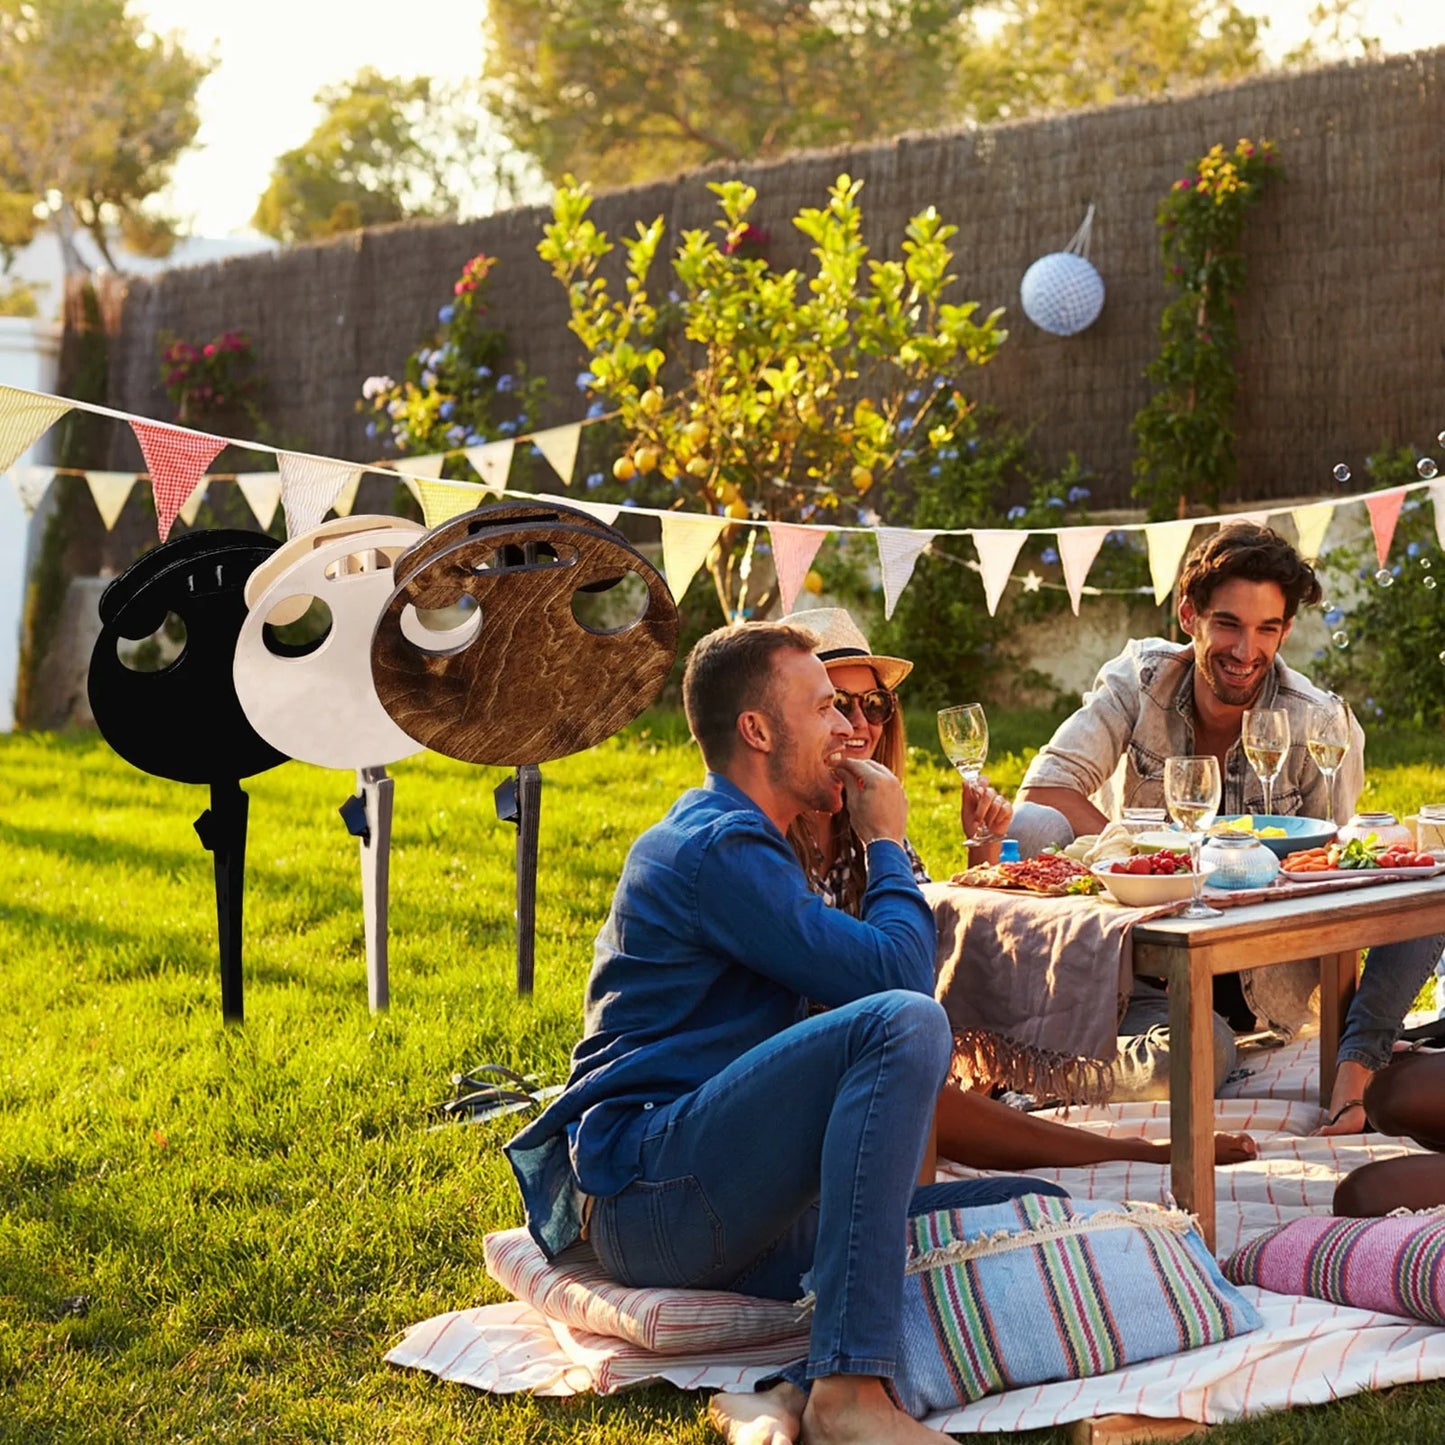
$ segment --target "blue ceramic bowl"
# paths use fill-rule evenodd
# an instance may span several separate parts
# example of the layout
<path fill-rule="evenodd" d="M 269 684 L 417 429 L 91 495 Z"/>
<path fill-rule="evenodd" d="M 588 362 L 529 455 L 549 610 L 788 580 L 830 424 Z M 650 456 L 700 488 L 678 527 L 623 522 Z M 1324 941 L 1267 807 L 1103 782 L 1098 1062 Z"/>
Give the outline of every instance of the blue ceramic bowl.
<path fill-rule="evenodd" d="M 1299 850 L 1322 846 L 1334 840 L 1338 825 L 1325 820 L 1301 816 L 1267 815 L 1257 813 L 1252 815 L 1256 831 L 1266 827 L 1282 828 L 1287 836 L 1259 838 L 1260 842 L 1281 858 Z M 1230 821 L 1242 815 L 1222 815 L 1218 822 Z"/>

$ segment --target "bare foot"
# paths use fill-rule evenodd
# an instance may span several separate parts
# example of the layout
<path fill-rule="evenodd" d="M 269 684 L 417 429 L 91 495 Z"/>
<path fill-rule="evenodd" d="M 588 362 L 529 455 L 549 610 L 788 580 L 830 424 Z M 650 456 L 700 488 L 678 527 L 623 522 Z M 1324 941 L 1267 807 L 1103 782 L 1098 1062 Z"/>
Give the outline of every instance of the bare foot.
<path fill-rule="evenodd" d="M 1338 1064 L 1326 1121 L 1313 1132 L 1315 1137 L 1357 1134 L 1366 1132 L 1368 1125 L 1362 1101 L 1366 1086 L 1374 1073 L 1360 1062 L 1346 1059 Z"/>
<path fill-rule="evenodd" d="M 799 1439 L 807 1396 L 786 1380 L 766 1391 L 751 1393 L 720 1393 L 711 1399 L 708 1410 L 709 1419 L 730 1445 L 793 1445 Z"/>
<path fill-rule="evenodd" d="M 916 1422 L 893 1404 L 878 1378 L 858 1376 L 834 1376 L 815 1380 L 802 1416 L 802 1445 L 939 1445 L 948 1438 Z"/>
<path fill-rule="evenodd" d="M 1258 1158 L 1258 1150 L 1255 1142 L 1248 1134 L 1220 1132 L 1214 1135 L 1214 1157 L 1216 1166 L 1237 1164 Z"/>

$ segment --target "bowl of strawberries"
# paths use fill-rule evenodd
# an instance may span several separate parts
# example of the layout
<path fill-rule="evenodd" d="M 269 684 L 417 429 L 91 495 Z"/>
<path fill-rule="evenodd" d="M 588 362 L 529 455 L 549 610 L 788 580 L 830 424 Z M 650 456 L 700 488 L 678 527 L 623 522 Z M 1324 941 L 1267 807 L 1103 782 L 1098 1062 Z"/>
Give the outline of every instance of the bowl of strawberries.
<path fill-rule="evenodd" d="M 1195 879 L 1189 852 L 1182 849 L 1160 848 L 1154 851 L 1094 864 L 1091 870 L 1109 894 L 1121 904 L 1133 907 L 1150 907 L 1187 900 L 1192 895 Z M 1206 880 L 1213 867 L 1202 863 L 1198 876 Z"/>

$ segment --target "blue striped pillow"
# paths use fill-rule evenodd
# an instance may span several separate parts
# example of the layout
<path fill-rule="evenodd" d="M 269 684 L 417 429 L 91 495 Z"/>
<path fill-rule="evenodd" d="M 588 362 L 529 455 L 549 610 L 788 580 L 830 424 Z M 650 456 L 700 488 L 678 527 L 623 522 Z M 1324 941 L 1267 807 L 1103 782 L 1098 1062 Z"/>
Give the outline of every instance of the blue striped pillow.
<path fill-rule="evenodd" d="M 1260 1316 L 1224 1277 L 1186 1214 L 1153 1208 L 1031 1194 L 995 1206 L 927 1211 L 909 1219 L 909 1258 L 898 1372 L 893 1382 L 900 1406 L 916 1418 L 1015 1387 L 1101 1374 L 1127 1365 L 1212 1344 L 1259 1327 Z"/>

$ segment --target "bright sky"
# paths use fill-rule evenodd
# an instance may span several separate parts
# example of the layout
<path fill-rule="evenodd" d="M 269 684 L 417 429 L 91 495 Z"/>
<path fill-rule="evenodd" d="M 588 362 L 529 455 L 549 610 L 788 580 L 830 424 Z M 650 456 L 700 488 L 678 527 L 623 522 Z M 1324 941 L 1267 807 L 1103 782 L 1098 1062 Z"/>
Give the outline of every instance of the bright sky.
<path fill-rule="evenodd" d="M 347 80 L 368 65 L 394 77 L 429 76 L 452 79 L 478 74 L 482 61 L 481 25 L 486 0 L 420 0 L 410 7 L 388 0 L 135 0 L 134 8 L 158 31 L 179 30 L 191 50 L 219 55 L 219 64 L 200 90 L 202 148 L 179 161 L 169 201 L 201 235 L 224 236 L 244 232 L 277 155 L 304 142 L 320 117 L 312 98 L 322 86 Z M 1365 0 L 1366 33 L 1379 37 L 1387 53 L 1445 45 L 1445 5 L 1436 0 Z M 1265 48 L 1274 55 L 1288 50 L 1308 33 L 1307 16 L 1316 0 L 1242 0 L 1242 9 L 1272 17 Z"/>

